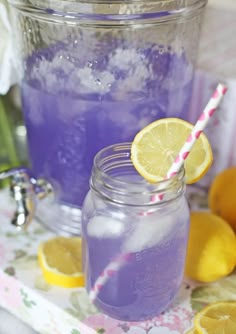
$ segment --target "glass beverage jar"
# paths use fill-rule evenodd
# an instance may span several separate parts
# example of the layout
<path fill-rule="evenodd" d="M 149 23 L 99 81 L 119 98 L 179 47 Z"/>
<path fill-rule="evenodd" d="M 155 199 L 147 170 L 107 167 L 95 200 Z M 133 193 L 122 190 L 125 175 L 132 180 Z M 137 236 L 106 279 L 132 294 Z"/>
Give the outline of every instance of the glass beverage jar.
<path fill-rule="evenodd" d="M 135 170 L 130 159 L 130 144 L 117 144 L 101 150 L 95 157 L 90 184 L 91 189 L 85 200 L 82 213 L 83 257 L 87 291 L 97 307 L 110 316 L 125 321 L 138 321 L 158 315 L 168 307 L 177 293 L 182 281 L 188 236 L 189 224 L 189 209 L 184 194 L 185 190 L 184 173 L 183 169 L 173 178 L 152 185 L 146 182 Z M 163 200 L 158 200 L 159 194 L 163 194 Z"/>
<path fill-rule="evenodd" d="M 156 119 L 173 116 L 188 119 L 188 109 L 203 9 L 207 0 L 145 0 L 111 1 L 91 0 L 87 1 L 37 0 L 10 0 L 12 11 L 12 20 L 16 37 L 15 44 L 19 66 L 23 111 L 27 129 L 29 153 L 34 175 L 49 180 L 56 190 L 57 203 L 75 214 L 75 209 L 80 210 L 89 187 L 89 181 L 94 155 L 101 149 L 109 145 L 125 141 L 131 141 L 136 133 L 143 127 Z M 60 211 L 57 216 L 43 222 L 58 231 L 65 229 L 71 232 L 78 232 L 78 224 L 72 225 L 73 219 L 68 218 L 63 222 Z M 39 212 L 42 220 L 44 212 Z"/>

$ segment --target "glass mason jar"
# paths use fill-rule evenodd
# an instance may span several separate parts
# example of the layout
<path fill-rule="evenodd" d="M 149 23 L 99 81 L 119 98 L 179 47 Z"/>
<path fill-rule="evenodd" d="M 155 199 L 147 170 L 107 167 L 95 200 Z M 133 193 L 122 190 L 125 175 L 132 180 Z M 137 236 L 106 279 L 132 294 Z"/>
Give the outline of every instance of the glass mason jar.
<path fill-rule="evenodd" d="M 126 143 L 109 146 L 101 151 L 95 156 L 90 185 L 90 190 L 85 200 L 82 213 L 83 259 L 87 291 L 97 307 L 109 316 L 125 321 L 138 321 L 158 315 L 168 307 L 177 293 L 182 281 L 188 236 L 189 226 L 189 210 L 185 195 L 184 169 L 171 179 L 154 184 L 149 184 L 136 172 L 130 159 L 130 144 Z"/>
<path fill-rule="evenodd" d="M 207 0 L 141 0 L 115 1 L 91 0 L 87 1 L 37 0 L 10 0 L 12 7 L 12 20 L 16 37 L 15 44 L 21 81 L 21 89 L 24 117 L 27 129 L 29 153 L 34 175 L 49 180 L 56 189 L 58 204 L 80 209 L 89 188 L 89 181 L 94 155 L 101 149 L 109 145 L 125 141 L 131 141 L 136 133 L 143 127 L 154 120 L 165 117 L 179 117 L 188 120 L 188 110 L 202 14 Z M 63 224 L 69 226 L 72 220 L 67 218 L 65 222 L 55 218 L 49 222 L 49 226 L 55 225 L 58 230 L 63 228 Z"/>

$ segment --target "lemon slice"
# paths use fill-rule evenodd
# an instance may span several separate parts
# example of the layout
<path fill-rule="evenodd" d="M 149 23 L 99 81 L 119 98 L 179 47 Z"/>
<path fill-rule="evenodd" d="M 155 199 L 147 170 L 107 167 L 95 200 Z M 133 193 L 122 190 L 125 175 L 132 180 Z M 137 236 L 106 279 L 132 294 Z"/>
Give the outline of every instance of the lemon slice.
<path fill-rule="evenodd" d="M 50 284 L 56 285 L 67 288 L 79 287 L 84 285 L 84 278 L 82 272 L 82 257 L 81 253 L 82 243 L 81 238 L 77 237 L 56 237 L 44 242 L 40 244 L 38 251 L 38 257 L 39 263 L 43 273 L 44 279 Z"/>
<path fill-rule="evenodd" d="M 195 326 L 199 334 L 232 334 L 236 333 L 236 302 L 219 302 L 211 304 L 202 310 L 195 316 L 194 321 Z"/>
<path fill-rule="evenodd" d="M 131 146 L 131 159 L 135 168 L 145 179 L 151 183 L 158 182 L 164 178 L 180 150 L 187 139 L 193 128 L 193 125 L 183 120 L 176 118 L 168 118 L 155 121 L 144 128 L 136 135 Z M 213 159 L 211 147 L 207 138 L 202 132 L 185 161 L 186 183 L 190 184 L 195 182 L 202 178 L 211 166 Z"/>

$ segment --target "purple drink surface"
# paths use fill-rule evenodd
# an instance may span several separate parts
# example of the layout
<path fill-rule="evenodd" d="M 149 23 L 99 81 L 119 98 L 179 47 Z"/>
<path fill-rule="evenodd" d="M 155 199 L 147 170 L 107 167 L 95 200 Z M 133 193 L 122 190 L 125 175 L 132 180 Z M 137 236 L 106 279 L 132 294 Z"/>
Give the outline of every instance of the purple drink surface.
<path fill-rule="evenodd" d="M 39 50 L 26 60 L 26 74 L 22 83 L 22 96 L 24 116 L 27 129 L 29 153 L 33 171 L 37 177 L 41 176 L 47 179 L 56 187 L 58 196 L 60 201 L 67 204 L 81 207 L 86 194 L 89 188 L 89 178 L 94 156 L 100 149 L 113 143 L 132 141 L 136 133 L 143 127 L 154 120 L 165 117 L 174 117 L 187 118 L 188 108 L 192 82 L 192 65 L 188 63 L 184 54 L 174 54 L 170 48 L 164 51 L 155 45 L 150 45 L 144 49 L 121 45 L 101 46 L 94 51 L 87 52 L 80 47 L 79 51 L 74 44 L 61 43 L 46 49 Z"/>

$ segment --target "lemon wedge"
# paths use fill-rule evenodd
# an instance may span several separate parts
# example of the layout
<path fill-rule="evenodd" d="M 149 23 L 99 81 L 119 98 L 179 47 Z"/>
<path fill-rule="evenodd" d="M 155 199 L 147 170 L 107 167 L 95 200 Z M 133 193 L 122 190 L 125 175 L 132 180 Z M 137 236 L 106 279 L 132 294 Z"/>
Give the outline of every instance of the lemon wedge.
<path fill-rule="evenodd" d="M 38 251 L 38 257 L 39 263 L 46 281 L 51 284 L 67 288 L 79 287 L 84 285 L 84 277 L 82 271 L 82 254 L 81 256 L 82 243 L 81 238 L 77 237 L 55 237 L 44 242 L 40 244 Z"/>

